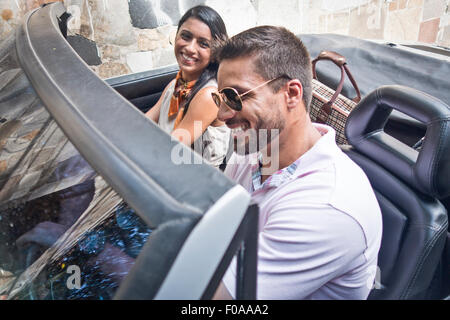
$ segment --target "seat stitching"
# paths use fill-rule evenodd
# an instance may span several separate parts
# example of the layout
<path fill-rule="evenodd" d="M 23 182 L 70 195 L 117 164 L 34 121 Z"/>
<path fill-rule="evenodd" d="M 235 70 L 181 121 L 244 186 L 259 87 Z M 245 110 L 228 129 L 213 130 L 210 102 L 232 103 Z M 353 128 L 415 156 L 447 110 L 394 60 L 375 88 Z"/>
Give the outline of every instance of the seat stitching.
<path fill-rule="evenodd" d="M 400 297 L 402 299 L 407 299 L 409 296 L 416 281 L 425 262 L 426 258 L 429 254 L 434 245 L 440 238 L 443 233 L 447 231 L 448 222 L 446 222 L 441 228 L 440 232 L 437 232 L 430 241 L 427 242 L 426 246 L 421 255 L 419 259 L 419 261 L 417 265 L 418 266 L 415 270 L 413 277 L 409 283 L 409 284 L 405 291 Z"/>

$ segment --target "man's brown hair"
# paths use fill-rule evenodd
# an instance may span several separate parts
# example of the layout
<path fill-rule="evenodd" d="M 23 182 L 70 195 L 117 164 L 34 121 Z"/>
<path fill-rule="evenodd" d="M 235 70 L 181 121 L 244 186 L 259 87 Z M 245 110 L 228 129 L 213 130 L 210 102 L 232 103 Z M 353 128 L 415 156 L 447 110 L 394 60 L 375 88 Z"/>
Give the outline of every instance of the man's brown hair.
<path fill-rule="evenodd" d="M 291 32 L 285 28 L 272 26 L 258 26 L 242 32 L 234 36 L 227 41 L 219 53 L 218 58 L 219 62 L 228 59 L 232 59 L 245 56 L 254 57 L 254 62 L 255 72 L 267 80 L 279 77 L 285 75 L 286 77 L 275 81 L 270 84 L 274 92 L 278 92 L 287 79 L 298 79 L 301 83 L 303 87 L 303 100 L 308 113 L 312 95 L 312 87 L 311 83 L 312 75 L 310 56 L 302 41 Z"/>

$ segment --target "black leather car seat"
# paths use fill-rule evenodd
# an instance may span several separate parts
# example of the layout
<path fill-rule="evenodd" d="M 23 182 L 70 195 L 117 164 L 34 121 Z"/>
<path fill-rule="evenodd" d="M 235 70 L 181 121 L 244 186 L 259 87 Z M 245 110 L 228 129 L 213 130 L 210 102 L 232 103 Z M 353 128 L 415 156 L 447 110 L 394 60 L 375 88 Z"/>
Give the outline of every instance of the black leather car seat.
<path fill-rule="evenodd" d="M 450 107 L 438 99 L 413 89 L 401 86 L 384 86 L 374 91 L 364 98 L 352 112 L 348 119 L 345 132 L 350 145 L 341 147 L 366 173 L 376 194 L 382 212 L 383 224 L 383 233 L 381 247 L 378 258 L 381 286 L 372 290 L 368 299 L 422 299 L 427 297 L 427 291 L 443 255 L 443 251 L 448 231 L 448 217 L 444 206 L 437 199 L 450 195 Z M 393 108 L 426 124 L 427 130 L 421 151 L 417 151 L 388 135 L 383 129 Z"/>

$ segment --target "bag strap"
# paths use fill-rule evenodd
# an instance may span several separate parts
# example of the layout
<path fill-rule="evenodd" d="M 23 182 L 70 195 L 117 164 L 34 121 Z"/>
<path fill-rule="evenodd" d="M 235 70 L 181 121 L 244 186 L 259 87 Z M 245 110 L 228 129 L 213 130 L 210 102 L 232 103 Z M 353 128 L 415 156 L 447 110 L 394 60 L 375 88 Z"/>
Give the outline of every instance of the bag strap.
<path fill-rule="evenodd" d="M 344 56 L 332 51 L 322 51 L 312 62 L 312 68 L 313 76 L 317 81 L 316 67 L 316 63 L 320 60 L 330 60 L 340 68 L 341 72 L 341 78 L 337 88 L 333 96 L 328 102 L 324 103 L 319 114 L 318 118 L 324 122 L 326 121 L 328 117 L 331 113 L 331 108 L 338 96 L 341 92 L 343 88 L 346 73 L 351 82 L 356 92 L 357 96 L 351 100 L 357 103 L 361 100 L 361 96 L 360 91 L 357 85 L 355 80 L 347 66 L 347 64 Z"/>

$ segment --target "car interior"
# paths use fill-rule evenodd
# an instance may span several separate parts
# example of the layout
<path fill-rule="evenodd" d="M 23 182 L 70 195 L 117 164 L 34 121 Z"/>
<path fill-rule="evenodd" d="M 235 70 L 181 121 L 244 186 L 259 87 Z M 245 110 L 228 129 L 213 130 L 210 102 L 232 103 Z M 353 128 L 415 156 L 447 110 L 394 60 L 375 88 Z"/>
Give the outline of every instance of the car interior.
<path fill-rule="evenodd" d="M 450 242 L 447 213 L 449 209 L 448 158 L 449 137 L 448 126 L 449 107 L 440 100 L 426 93 L 403 86 L 398 85 L 370 91 L 362 90 L 367 98 L 360 103 L 357 110 L 363 115 L 352 115 L 348 120 L 346 133 L 351 145 L 343 145 L 342 149 L 365 171 L 377 193 L 378 200 L 382 207 L 384 235 L 379 257 L 381 273 L 381 288 L 374 288 L 369 299 L 404 299 L 443 298 L 450 294 L 449 254 Z M 156 102 L 165 86 L 177 74 L 176 65 L 174 71 L 169 68 L 159 71 L 160 76 L 144 75 L 141 80 L 130 79 L 126 76 L 106 80 L 109 84 L 141 111 L 145 112 Z M 339 79 L 331 73 L 337 70 L 332 66 L 318 71 L 324 82 L 335 88 Z M 406 173 L 418 159 L 425 162 L 413 165 L 417 175 L 429 174 L 428 180 L 407 180 Z M 366 144 L 364 139 L 373 138 L 378 133 L 378 138 L 360 151 L 358 146 Z M 424 183 L 439 186 L 442 190 L 428 190 L 420 185 Z M 344 94 L 350 97 L 353 93 L 350 84 Z M 414 147 L 424 137 L 420 149 L 415 151 Z M 386 138 L 396 142 L 392 145 L 384 145 Z M 374 112 L 376 108 L 384 108 L 384 114 Z M 431 129 L 430 125 L 439 125 L 441 129 Z M 385 105 L 375 101 L 376 94 Z M 427 138 L 429 145 L 424 150 L 424 142 Z M 353 133 L 351 128 L 357 128 L 361 132 Z M 316 52 L 329 47 L 315 48 Z M 405 162 L 403 158 L 411 158 L 411 162 Z M 433 162 L 440 158 L 440 165 Z M 371 48 L 382 45 L 370 44 Z M 434 173 L 429 173 L 430 168 L 434 168 Z M 307 42 L 313 41 L 306 35 Z M 327 75 L 333 80 L 326 81 Z M 438 132 L 432 135 L 431 130 Z"/>
<path fill-rule="evenodd" d="M 373 289 L 369 299 L 417 299 L 432 298 L 436 299 L 447 297 L 450 293 L 449 263 L 450 259 L 450 235 L 448 227 L 448 201 L 449 185 L 448 158 L 450 143 L 450 134 L 448 126 L 449 108 L 445 103 L 425 93 L 402 86 L 390 86 L 372 91 L 358 106 L 348 119 L 346 134 L 351 146 L 343 145 L 342 148 L 367 174 L 377 195 L 383 214 L 383 238 L 379 258 L 379 264 L 381 271 L 381 287 Z M 175 76 L 177 71 L 168 69 L 159 76 L 146 75 L 140 81 L 135 79 L 127 81 L 127 76 L 106 80 L 109 84 L 141 111 L 145 112 L 156 102 L 165 86 Z M 425 136 L 422 148 L 418 152 L 412 147 Z M 397 112 L 393 117 L 389 117 L 393 110 Z M 420 179 L 414 175 L 428 177 Z M 428 138 L 429 140 L 425 150 L 425 142 Z M 411 166 L 415 172 L 410 174 Z"/>

